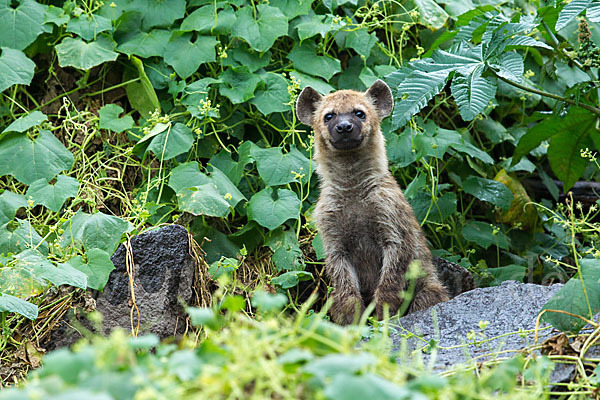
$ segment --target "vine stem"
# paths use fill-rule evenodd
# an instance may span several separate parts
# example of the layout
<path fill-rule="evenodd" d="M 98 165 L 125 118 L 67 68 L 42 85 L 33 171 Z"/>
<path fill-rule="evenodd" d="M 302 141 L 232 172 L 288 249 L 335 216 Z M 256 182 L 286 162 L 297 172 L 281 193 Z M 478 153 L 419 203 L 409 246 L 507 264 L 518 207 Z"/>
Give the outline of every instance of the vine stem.
<path fill-rule="evenodd" d="M 543 96 L 547 97 L 570 104 L 578 106 L 587 110 L 597 115 L 600 115 L 600 108 L 595 107 L 584 103 L 579 102 L 551 93 L 543 91 L 523 85 L 503 77 L 494 72 L 495 76 L 499 79 L 509 84 L 522 90 L 526 91 Z"/>

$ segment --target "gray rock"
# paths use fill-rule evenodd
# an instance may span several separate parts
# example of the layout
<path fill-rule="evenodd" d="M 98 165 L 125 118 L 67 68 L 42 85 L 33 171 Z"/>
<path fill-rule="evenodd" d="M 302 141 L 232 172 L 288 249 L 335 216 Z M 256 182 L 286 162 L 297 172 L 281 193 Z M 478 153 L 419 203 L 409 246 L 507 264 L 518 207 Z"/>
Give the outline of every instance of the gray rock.
<path fill-rule="evenodd" d="M 189 252 L 189 241 L 186 229 L 178 225 L 171 225 L 141 234 L 131 239 L 131 248 L 134 262 L 133 275 L 134 279 L 133 283 L 135 300 L 139 313 L 140 332 L 153 333 L 163 338 L 182 332 L 185 328 L 185 315 L 179 301 L 189 304 L 192 299 L 192 288 L 194 276 L 195 262 Z M 97 310 L 102 312 L 104 329 L 106 333 L 118 326 L 128 330 L 137 325 L 138 315 L 136 308 L 131 312 L 132 307 L 129 278 L 126 265 L 127 249 L 122 244 L 111 258 L 115 267 L 104 290 L 97 298 Z"/>
<path fill-rule="evenodd" d="M 482 361 L 491 359 L 490 353 L 506 350 L 511 351 L 500 353 L 502 358 L 514 355 L 521 349 L 534 343 L 534 332 L 499 336 L 521 330 L 534 330 L 538 313 L 543 306 L 562 285 L 545 286 L 507 281 L 496 287 L 480 288 L 461 294 L 447 302 L 439 304 L 427 310 L 413 313 L 400 318 L 392 327 L 392 339 L 396 350 L 400 349 L 403 340 L 406 340 L 410 351 L 422 348 L 431 340 L 435 340 L 438 347 L 433 369 L 442 370 L 454 365 L 472 360 Z M 539 330 L 538 344 L 555 333 L 552 328 Z M 487 341 L 476 345 L 468 336 L 472 330 L 477 341 Z M 482 333 L 480 321 L 490 321 Z M 425 362 L 429 362 L 430 354 L 422 354 Z M 409 336 L 408 332 L 418 335 L 421 339 Z"/>

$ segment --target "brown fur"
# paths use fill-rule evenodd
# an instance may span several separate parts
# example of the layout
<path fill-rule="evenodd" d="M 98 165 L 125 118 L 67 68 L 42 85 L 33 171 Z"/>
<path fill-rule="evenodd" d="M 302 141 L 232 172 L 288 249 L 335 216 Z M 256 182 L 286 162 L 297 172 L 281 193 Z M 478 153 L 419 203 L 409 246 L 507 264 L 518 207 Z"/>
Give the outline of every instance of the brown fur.
<path fill-rule="evenodd" d="M 375 301 L 377 317 L 382 319 L 384 304 L 389 305 L 391 316 L 397 312 L 403 301 L 403 293 L 409 288 L 405 275 L 410 263 L 418 259 L 425 274 L 417 280 L 413 299 L 407 311 L 411 312 L 427 308 L 439 302 L 448 300 L 448 293 L 437 277 L 423 232 L 399 186 L 389 171 L 383 136 L 380 130 L 380 120 L 390 114 L 393 107 L 391 92 L 384 82 L 378 81 L 365 93 L 342 89 L 323 97 L 310 87 L 304 89 L 298 98 L 297 113 L 300 120 L 315 130 L 315 159 L 321 182 L 321 191 L 314 215 L 326 252 L 326 268 L 334 287 L 332 307 L 330 311 L 334 321 L 341 324 L 352 323 L 371 301 Z M 339 120 L 334 118 L 328 126 L 324 119 L 329 112 L 357 123 L 352 135 L 362 135 L 362 141 L 357 148 L 340 150 L 334 146 L 336 132 L 331 126 Z M 364 120 L 355 119 L 357 109 L 366 113 Z"/>

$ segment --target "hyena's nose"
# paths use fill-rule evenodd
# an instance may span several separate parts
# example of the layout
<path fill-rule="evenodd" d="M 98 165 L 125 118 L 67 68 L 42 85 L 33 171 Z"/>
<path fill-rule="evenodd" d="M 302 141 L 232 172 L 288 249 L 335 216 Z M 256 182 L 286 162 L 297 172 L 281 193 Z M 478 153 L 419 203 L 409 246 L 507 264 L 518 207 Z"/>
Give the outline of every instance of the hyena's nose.
<path fill-rule="evenodd" d="M 348 133 L 352 131 L 353 129 L 353 125 L 351 122 L 347 121 L 342 121 L 335 127 L 336 131 L 341 134 L 342 133 Z"/>

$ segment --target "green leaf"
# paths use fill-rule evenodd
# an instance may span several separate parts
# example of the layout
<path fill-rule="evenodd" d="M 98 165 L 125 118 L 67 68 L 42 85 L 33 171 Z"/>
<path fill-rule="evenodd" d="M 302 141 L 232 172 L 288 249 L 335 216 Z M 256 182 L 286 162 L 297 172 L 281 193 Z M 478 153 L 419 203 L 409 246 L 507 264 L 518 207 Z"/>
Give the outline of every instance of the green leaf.
<path fill-rule="evenodd" d="M 259 4 L 256 8 L 258 12 L 258 18 L 254 20 L 252 8 L 247 6 L 239 9 L 236 13 L 237 20 L 235 25 L 233 26 L 231 34 L 236 37 L 242 38 L 255 50 L 262 52 L 269 50 L 273 45 L 276 39 L 288 33 L 288 19 L 283 15 L 279 9 L 265 4 Z"/>
<path fill-rule="evenodd" d="M 131 116 L 127 115 L 121 118 L 118 116 L 123 112 L 123 108 L 115 104 L 109 104 L 98 110 L 99 118 L 99 128 L 104 129 L 110 130 L 114 132 L 119 133 L 132 128 L 134 124 L 134 120 Z"/>
<path fill-rule="evenodd" d="M 439 6 L 434 0 L 415 0 L 415 3 L 419 12 L 419 21 L 424 25 L 434 30 L 442 28 L 445 24 L 449 17 L 445 10 Z"/>
<path fill-rule="evenodd" d="M 251 301 L 252 305 L 258 309 L 262 312 L 273 312 L 281 310 L 287 303 L 287 298 L 283 293 L 271 294 L 266 292 L 262 290 L 257 290 L 254 294 Z"/>
<path fill-rule="evenodd" d="M 541 41 L 534 39 L 533 37 L 520 35 L 515 35 L 514 37 L 506 39 L 505 44 L 505 49 L 510 50 L 515 48 L 538 47 L 544 48 L 550 50 L 554 49 L 552 47 Z"/>
<path fill-rule="evenodd" d="M 288 82 L 284 77 L 278 74 L 267 72 L 261 76 L 262 81 L 255 93 L 255 97 L 250 100 L 250 103 L 256 106 L 260 112 L 266 115 L 276 112 L 282 112 L 290 110 L 290 106 L 286 103 L 290 103 L 290 95 L 288 92 Z"/>
<path fill-rule="evenodd" d="M 310 272 L 302 271 L 289 271 L 271 280 L 272 284 L 279 287 L 283 289 L 289 289 L 293 287 L 297 286 L 300 281 L 312 280 L 313 276 Z"/>
<path fill-rule="evenodd" d="M 511 265 L 506 266 L 494 268 L 489 268 L 488 271 L 495 279 L 490 283 L 490 286 L 499 286 L 502 282 L 512 280 L 523 282 L 525 276 L 527 272 L 527 267 L 520 265 Z"/>
<path fill-rule="evenodd" d="M 70 18 L 69 14 L 64 12 L 66 11 L 63 8 L 51 5 L 46 9 L 44 20 L 44 24 L 48 24 L 52 23 L 59 27 L 64 25 L 69 22 Z"/>
<path fill-rule="evenodd" d="M 168 160 L 173 158 L 190 150 L 194 142 L 194 136 L 190 128 L 189 128 L 184 124 L 179 122 L 169 126 L 152 138 L 148 150 L 152 151 L 156 157 L 162 160 Z"/>
<path fill-rule="evenodd" d="M 286 189 L 277 189 L 274 191 L 272 187 L 268 187 L 255 194 L 250 200 L 248 207 L 248 219 L 252 220 L 269 229 L 273 230 L 281 225 L 289 219 L 298 219 L 300 215 L 300 211 L 301 203 L 297 196 L 293 191 Z M 274 193 L 278 199 L 273 199 Z"/>
<path fill-rule="evenodd" d="M 411 164 L 417 160 L 416 152 L 413 151 L 411 133 L 409 129 L 406 129 L 398 135 L 392 133 L 386 136 L 386 143 L 387 153 L 389 161 L 397 165 L 402 168 Z"/>
<path fill-rule="evenodd" d="M 591 22 L 600 22 L 600 2 L 594 2 L 588 7 L 586 11 L 586 15 L 587 19 Z M 600 376 L 600 373 L 596 375 Z"/>
<path fill-rule="evenodd" d="M 117 59 L 118 55 L 115 51 L 115 43 L 111 38 L 105 35 L 99 35 L 96 41 L 87 43 L 80 39 L 76 39 L 67 37 L 59 44 L 55 46 L 56 52 L 58 57 L 59 65 L 63 67 L 71 66 L 79 69 L 88 70 L 96 66 L 109 61 L 113 61 Z"/>
<path fill-rule="evenodd" d="M 466 193 L 470 194 L 476 198 L 493 204 L 505 210 L 508 210 L 513 199 L 513 194 L 503 183 L 488 179 L 486 179 L 474 176 L 471 176 L 463 181 L 463 189 Z"/>
<path fill-rule="evenodd" d="M 223 60 L 223 65 L 228 65 L 234 67 L 247 66 L 250 72 L 254 72 L 269 65 L 271 59 L 272 53 L 269 51 L 262 53 L 257 52 L 248 47 L 245 43 L 241 42 L 239 47 L 233 49 L 231 58 L 229 57 Z"/>
<path fill-rule="evenodd" d="M 210 183 L 210 178 L 205 174 L 200 172 L 198 162 L 194 161 L 191 162 L 183 163 L 172 169 L 169 179 L 168 184 L 175 192 L 180 192 L 184 189 L 205 184 Z"/>
<path fill-rule="evenodd" d="M 207 5 L 197 9 L 185 18 L 182 23 L 180 29 L 183 31 L 195 31 L 202 34 L 208 33 L 219 34 L 228 34 L 236 21 L 236 18 L 232 8 L 230 6 L 226 6 L 215 15 L 215 10 L 214 5 Z"/>
<path fill-rule="evenodd" d="M 145 117 L 157 110 L 161 110 L 160 104 L 156 93 L 144 69 L 144 65 L 140 59 L 134 56 L 130 56 L 130 60 L 137 70 L 137 77 L 139 77 L 140 81 L 131 83 L 126 86 L 127 97 L 133 108 L 138 111 L 141 115 Z"/>
<path fill-rule="evenodd" d="M 230 205 L 224 197 L 218 191 L 214 184 L 212 182 L 182 189 L 177 193 L 179 207 L 182 211 L 186 211 L 194 215 L 202 215 L 218 217 L 224 217 L 230 214 Z"/>
<path fill-rule="evenodd" d="M 7 47 L 0 47 L 0 93 L 4 91 L 8 88 L 16 84 L 20 84 L 29 85 L 33 77 L 35 67 L 35 63 L 25 56 L 23 52 L 19 50 L 11 49 Z"/>
<path fill-rule="evenodd" d="M 83 273 L 66 264 L 61 264 L 55 266 L 39 253 L 31 251 L 25 251 L 14 258 L 17 258 L 20 265 L 25 268 L 30 268 L 35 274 L 35 275 L 48 281 L 57 286 L 64 285 L 68 285 L 84 289 L 87 287 L 87 276 Z"/>
<path fill-rule="evenodd" d="M 494 164 L 494 159 L 485 152 L 471 144 L 466 142 L 462 143 L 453 142 L 449 146 L 457 151 L 468 155 L 474 158 L 476 158 L 483 162 L 487 164 Z"/>
<path fill-rule="evenodd" d="M 250 100 L 254 95 L 255 90 L 261 78 L 255 74 L 251 73 L 248 68 L 244 66 L 245 67 L 229 68 L 220 75 L 219 78 L 222 82 L 219 86 L 219 90 L 220 94 L 230 99 L 233 104 L 239 104 Z"/>
<path fill-rule="evenodd" d="M 87 276 L 87 286 L 90 288 L 102 291 L 108 280 L 111 272 L 115 268 L 110 258 L 110 254 L 103 250 L 97 248 L 87 249 L 85 254 L 87 258 L 87 263 L 84 262 L 82 256 L 77 256 L 70 259 L 68 263 L 71 267 L 83 273 Z"/>
<path fill-rule="evenodd" d="M 38 307 L 35 305 L 17 297 L 12 296 L 7 294 L 0 294 L 0 312 L 8 312 L 17 313 L 31 320 L 35 320 L 38 315 Z"/>
<path fill-rule="evenodd" d="M 252 157 L 257 163 L 258 171 L 261 177 L 268 186 L 276 186 L 298 181 L 306 183 L 311 175 L 311 161 L 301 153 L 293 146 L 287 154 L 282 154 L 282 147 L 274 147 L 263 149 L 257 146 L 252 146 L 250 153 Z M 300 178 L 301 174 L 305 176 Z"/>
<path fill-rule="evenodd" d="M 270 0 L 269 5 L 276 7 L 290 20 L 298 16 L 305 15 L 311 10 L 312 0 Z"/>
<path fill-rule="evenodd" d="M 16 220 L 8 223 L 0 227 L 0 254 L 4 253 L 5 254 L 10 253 L 17 254 L 29 249 L 35 249 L 45 255 L 47 255 L 49 250 L 48 245 L 27 220 L 16 219 Z"/>
<path fill-rule="evenodd" d="M 171 31 L 159 29 L 155 29 L 149 32 L 138 32 L 126 41 L 120 44 L 117 48 L 117 50 L 125 54 L 129 55 L 133 54 L 144 58 L 148 58 L 154 56 L 163 56 L 166 51 L 167 45 L 171 37 Z"/>
<path fill-rule="evenodd" d="M 202 106 L 202 102 L 205 102 L 208 98 L 210 87 L 213 83 L 219 82 L 219 80 L 212 78 L 203 78 L 193 82 L 185 87 L 181 101 L 182 104 L 186 106 L 188 112 L 195 117 L 201 119 L 205 117 L 206 113 Z"/>
<path fill-rule="evenodd" d="M 457 206 L 457 199 L 455 194 L 450 192 L 446 193 L 439 197 L 433 199 L 430 193 L 422 191 L 418 191 L 415 196 L 409 199 L 409 201 L 420 224 L 429 221 L 440 223 L 456 212 Z"/>
<path fill-rule="evenodd" d="M 290 229 L 284 229 L 281 227 L 273 231 L 272 230 L 264 243 L 274 252 L 272 260 L 278 271 L 287 270 L 305 270 L 304 255 L 300 248 L 298 240 L 294 231 Z"/>
<path fill-rule="evenodd" d="M 38 36 L 42 33 L 46 7 L 32 0 L 25 0 L 19 1 L 18 5 L 13 8 L 11 0 L 0 0 L 0 47 L 9 47 L 18 50 L 23 50 L 29 45 L 35 41 Z"/>
<path fill-rule="evenodd" d="M 438 94 L 445 85 L 449 74 L 448 70 L 427 73 L 419 70 L 414 70 L 401 82 L 397 89 L 397 101 L 392 116 L 393 128 L 394 130 L 404 125 L 430 101 L 434 96 Z"/>
<path fill-rule="evenodd" d="M 303 371 L 314 376 L 319 381 L 324 383 L 327 378 L 335 377 L 336 375 L 349 376 L 357 373 L 375 365 L 377 361 L 376 357 L 372 354 L 364 352 L 360 352 L 355 354 L 329 354 L 314 360 L 306 365 L 303 369 Z"/>
<path fill-rule="evenodd" d="M 337 73 L 341 71 L 341 65 L 339 60 L 326 56 L 316 56 L 316 46 L 311 43 L 305 42 L 302 44 L 296 44 L 287 57 L 289 59 L 293 62 L 294 67 L 300 71 L 313 75 L 321 77 L 328 81 Z"/>
<path fill-rule="evenodd" d="M 571 279 L 544 305 L 543 310 L 561 310 L 590 319 L 600 311 L 600 263 L 598 259 L 580 259 L 579 263 L 581 267 L 581 274 Z M 561 331 L 576 333 L 587 323 L 578 318 L 563 314 L 551 312 L 547 312 L 541 317 L 544 321 L 548 322 Z"/>
<path fill-rule="evenodd" d="M 350 48 L 356 51 L 360 55 L 366 58 L 368 58 L 370 54 L 371 50 L 375 45 L 377 41 L 377 37 L 374 32 L 370 33 L 365 29 L 355 29 L 357 30 L 350 31 L 346 37 L 345 46 L 346 48 Z"/>
<path fill-rule="evenodd" d="M 380 377 L 370 373 L 358 376 L 340 373 L 335 375 L 331 382 L 327 384 L 323 392 L 326 399 L 337 400 L 349 400 L 372 399 L 385 400 L 408 399 L 416 397 L 407 389 Z"/>
<path fill-rule="evenodd" d="M 583 11 L 589 7 L 593 0 L 573 0 L 565 5 L 560 12 L 555 26 L 555 30 L 558 31 L 563 28 Z"/>
<path fill-rule="evenodd" d="M 306 87 L 306 86 L 310 86 L 316 90 L 320 93 L 324 95 L 329 93 L 335 90 L 335 88 L 322 80 L 322 79 L 312 77 L 308 75 L 303 74 L 297 71 L 293 71 L 289 74 L 293 77 L 298 81 L 302 89 Z"/>
<path fill-rule="evenodd" d="M 216 55 L 214 47 L 217 43 L 217 39 L 212 36 L 198 36 L 192 43 L 192 33 L 174 32 L 166 46 L 164 57 L 165 62 L 173 67 L 179 76 L 184 79 L 187 78 L 197 71 L 200 65 L 207 62 L 215 61 Z"/>
<path fill-rule="evenodd" d="M 317 259 L 318 260 L 324 260 L 326 256 L 325 250 L 320 236 L 318 232 L 313 239 L 312 244 L 313 248 L 314 248 Z"/>
<path fill-rule="evenodd" d="M 132 230 L 133 226 L 129 222 L 125 221 L 118 217 L 105 214 L 101 212 L 90 214 L 79 211 L 61 226 L 64 232 L 61 238 L 61 245 L 64 247 L 71 245 L 77 246 L 82 245 L 86 250 L 96 248 L 103 250 L 110 254 L 114 252 L 123 234 Z"/>
<path fill-rule="evenodd" d="M 82 14 L 80 16 L 72 18 L 68 22 L 66 31 L 71 32 L 76 34 L 85 40 L 89 41 L 96 38 L 99 33 L 112 30 L 111 21 L 108 19 L 99 15 L 91 14 L 92 15 Z"/>
<path fill-rule="evenodd" d="M 24 132 L 35 126 L 39 125 L 43 122 L 48 120 L 47 116 L 40 111 L 34 111 L 30 113 L 21 117 L 14 121 L 0 133 L 0 139 L 3 135 L 2 134 L 9 132 Z"/>
<path fill-rule="evenodd" d="M 569 132 L 563 131 L 551 137 L 548 149 L 548 160 L 553 171 L 557 178 L 563 182 L 563 192 L 566 193 L 584 173 L 589 164 L 589 160 L 581 156 L 582 150 L 596 148 L 590 135 L 599 135 L 594 125 L 590 126 L 580 126 L 577 130 Z"/>
<path fill-rule="evenodd" d="M 490 62 L 490 66 L 495 69 L 498 75 L 505 78 L 516 82 L 520 82 L 523 80 L 524 66 L 523 56 L 515 52 L 505 52 L 495 59 L 494 61 Z"/>
<path fill-rule="evenodd" d="M 6 190 L 0 195 L 0 226 L 5 224 L 10 221 L 16 216 L 16 212 L 19 208 L 23 208 L 29 206 L 25 196 Z"/>
<path fill-rule="evenodd" d="M 73 163 L 73 154 L 67 150 L 57 138 L 49 131 L 40 129 L 38 137 L 31 141 L 26 135 L 19 133 L 12 133 L 4 137 L 0 142 L 0 176 L 5 175 L 12 175 L 21 182 L 28 185 L 42 178 L 49 180 L 56 176 L 59 172 L 70 169 Z"/>
<path fill-rule="evenodd" d="M 79 188 L 79 182 L 74 178 L 63 175 L 59 175 L 57 178 L 56 183 L 51 184 L 44 178 L 32 182 L 26 193 L 27 196 L 32 198 L 35 204 L 40 204 L 45 206 L 52 211 L 57 212 L 59 211 L 66 200 L 77 195 Z"/>
<path fill-rule="evenodd" d="M 177 19 L 184 17 L 186 5 L 186 0 L 133 0 L 128 10 L 132 10 L 142 12 L 143 16 L 143 29 L 147 30 L 152 27 L 159 26 L 169 26 Z"/>
<path fill-rule="evenodd" d="M 500 248 L 507 250 L 509 249 L 509 243 L 505 234 L 493 225 L 485 222 L 477 221 L 469 221 L 463 228 L 461 232 L 464 238 L 469 241 L 477 244 L 485 249 L 492 245 L 495 245 Z"/>
<path fill-rule="evenodd" d="M 221 326 L 220 316 L 213 311 L 213 310 L 209 308 L 205 308 L 187 307 L 186 311 L 190 316 L 190 321 L 193 326 L 200 327 L 207 327 L 213 329 L 219 329 Z"/>
<path fill-rule="evenodd" d="M 323 15 L 318 15 L 311 11 L 306 15 L 301 16 L 295 21 L 299 21 L 295 26 L 297 30 L 298 36 L 301 41 L 319 34 L 323 39 L 327 33 L 338 31 L 342 24 L 335 24 L 331 14 Z"/>
<path fill-rule="evenodd" d="M 496 84 L 480 75 L 485 67 L 481 65 L 472 70 L 471 74 L 466 76 L 459 74 L 455 75 L 452 80 L 451 89 L 459 109 L 462 118 L 466 121 L 471 121 L 479 114 L 483 112 L 495 96 L 496 92 Z"/>

